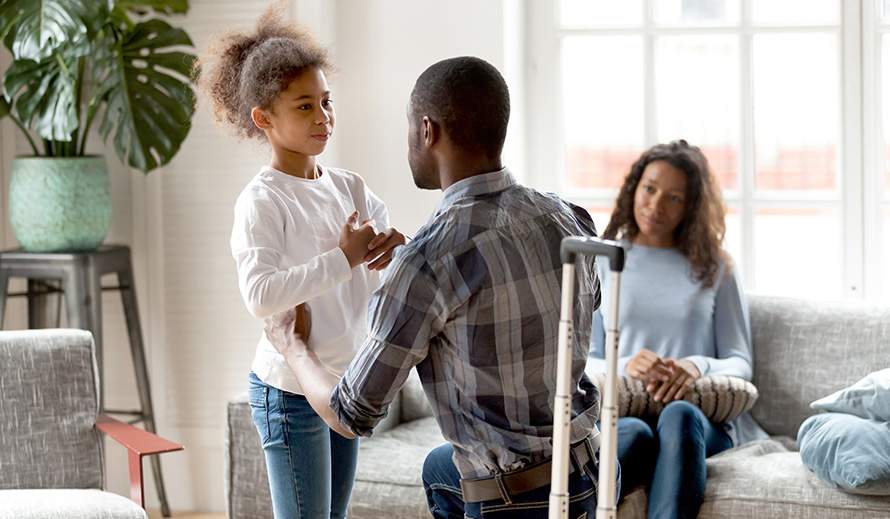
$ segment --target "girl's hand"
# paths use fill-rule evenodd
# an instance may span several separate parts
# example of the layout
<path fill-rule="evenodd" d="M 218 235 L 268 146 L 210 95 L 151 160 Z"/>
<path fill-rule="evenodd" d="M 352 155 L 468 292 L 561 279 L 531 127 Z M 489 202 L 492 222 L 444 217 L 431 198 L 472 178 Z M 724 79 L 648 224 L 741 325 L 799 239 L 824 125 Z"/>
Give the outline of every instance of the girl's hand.
<path fill-rule="evenodd" d="M 369 253 L 364 257 L 365 261 L 372 261 L 368 265 L 368 269 L 373 270 L 383 270 L 391 261 L 395 247 L 406 244 L 406 238 L 402 233 L 391 227 L 376 235 L 368 244 Z"/>
<path fill-rule="evenodd" d="M 665 362 L 672 367 L 674 373 L 669 381 L 663 382 L 654 395 L 654 400 L 657 402 L 662 401 L 665 405 L 676 400 L 681 400 L 689 388 L 701 375 L 697 367 L 690 360 L 683 360 L 665 359 Z"/>
<path fill-rule="evenodd" d="M 347 220 L 341 229 L 339 242 L 339 246 L 345 255 L 351 268 L 353 268 L 367 260 L 365 258 L 369 249 L 368 244 L 377 234 L 372 221 L 366 220 L 362 225 L 355 229 L 355 226 L 358 221 L 359 214 L 356 210 Z"/>
<path fill-rule="evenodd" d="M 661 384 L 670 380 L 674 373 L 672 367 L 651 350 L 643 349 L 631 358 L 628 362 L 625 368 L 625 372 L 632 377 L 647 383 L 646 391 L 653 392 Z"/>

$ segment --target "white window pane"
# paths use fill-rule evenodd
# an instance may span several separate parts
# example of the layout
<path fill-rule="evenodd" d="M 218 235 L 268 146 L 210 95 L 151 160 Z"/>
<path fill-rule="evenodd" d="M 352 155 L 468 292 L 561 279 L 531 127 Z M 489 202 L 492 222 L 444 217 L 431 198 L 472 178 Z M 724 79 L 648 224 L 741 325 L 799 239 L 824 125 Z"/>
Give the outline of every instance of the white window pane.
<path fill-rule="evenodd" d="M 882 3 L 882 18 L 885 22 L 886 21 L 890 20 L 890 0 L 883 0 Z"/>
<path fill-rule="evenodd" d="M 883 107 L 884 163 L 885 179 L 884 194 L 890 194 L 890 35 L 885 34 L 882 38 L 882 85 L 880 102 Z M 890 4 L 890 0 L 886 1 Z"/>
<path fill-rule="evenodd" d="M 824 34 L 770 34 L 754 36 L 753 63 L 756 188 L 764 190 L 832 190 L 838 188 L 837 175 L 839 128 L 839 82 L 837 36 Z"/>
<path fill-rule="evenodd" d="M 883 279 L 883 289 L 881 295 L 881 299 L 885 301 L 890 301 L 890 207 L 884 211 L 884 218 L 882 223 L 883 233 L 883 247 L 880 264 L 884 267 L 880 270 L 880 274 Z"/>
<path fill-rule="evenodd" d="M 752 20 L 757 23 L 776 24 L 839 23 L 840 17 L 840 0 L 752 0 Z"/>
<path fill-rule="evenodd" d="M 842 249 L 837 242 L 837 237 L 841 236 L 841 221 L 838 211 L 833 209 L 759 209 L 755 211 L 754 234 L 754 263 L 756 284 L 755 292 L 763 294 L 810 299 L 835 299 L 841 297 L 843 284 Z"/>
<path fill-rule="evenodd" d="M 642 0 L 559 0 L 559 18 L 561 25 L 566 27 L 595 26 L 642 25 L 643 11 Z"/>
<path fill-rule="evenodd" d="M 739 0 L 656 0 L 655 9 L 655 20 L 657 24 L 677 25 L 722 24 L 737 23 L 739 18 Z"/>
<path fill-rule="evenodd" d="M 706 36 L 681 36 L 661 37 L 656 40 L 656 97 L 658 142 L 667 142 L 681 138 L 703 149 L 722 189 L 736 189 L 738 184 L 739 116 L 739 83 L 738 38 L 734 36 L 710 35 Z"/>
<path fill-rule="evenodd" d="M 590 214 L 594 221 L 596 230 L 598 235 L 602 236 L 610 220 L 614 205 L 605 206 L 603 205 L 598 205 L 594 206 L 587 206 L 586 208 Z"/>
<path fill-rule="evenodd" d="M 726 222 L 726 231 L 724 247 L 731 257 L 737 268 L 743 270 L 742 242 L 741 219 L 738 207 L 728 206 L 725 222 Z"/>
<path fill-rule="evenodd" d="M 562 90 L 566 163 L 566 180 L 568 188 L 618 188 L 631 165 L 639 156 L 643 147 L 643 101 L 642 38 L 638 36 L 597 36 L 593 37 L 567 37 L 562 42 Z"/>

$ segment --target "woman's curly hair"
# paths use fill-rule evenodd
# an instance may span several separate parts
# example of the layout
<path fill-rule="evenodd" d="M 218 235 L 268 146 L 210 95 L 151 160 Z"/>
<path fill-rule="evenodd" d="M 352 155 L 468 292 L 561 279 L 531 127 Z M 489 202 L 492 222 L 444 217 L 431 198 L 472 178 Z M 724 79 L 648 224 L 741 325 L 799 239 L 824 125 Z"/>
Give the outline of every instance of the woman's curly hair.
<path fill-rule="evenodd" d="M 725 207 L 721 193 L 706 158 L 698 147 L 691 146 L 683 139 L 666 144 L 659 144 L 644 152 L 633 165 L 622 186 L 609 222 L 603 234 L 603 238 L 632 240 L 638 235 L 640 230 L 634 217 L 634 200 L 636 191 L 646 166 L 655 161 L 665 161 L 685 174 L 687 187 L 684 216 L 674 232 L 675 244 L 682 254 L 687 257 L 691 265 L 691 276 L 694 281 L 702 282 L 704 287 L 713 287 L 721 260 L 729 267 L 731 263 L 723 248 L 725 233 Z"/>
<path fill-rule="evenodd" d="M 251 112 L 254 107 L 270 109 L 273 102 L 292 82 L 310 68 L 317 68 L 330 73 L 331 66 L 326 49 L 317 42 L 308 29 L 294 22 L 286 21 L 286 2 L 282 0 L 267 7 L 253 29 L 239 29 L 227 31 L 211 40 L 192 70 L 198 93 L 198 106 L 210 105 L 217 124 L 228 123 L 239 138 L 264 138 L 265 134 L 253 123 Z"/>

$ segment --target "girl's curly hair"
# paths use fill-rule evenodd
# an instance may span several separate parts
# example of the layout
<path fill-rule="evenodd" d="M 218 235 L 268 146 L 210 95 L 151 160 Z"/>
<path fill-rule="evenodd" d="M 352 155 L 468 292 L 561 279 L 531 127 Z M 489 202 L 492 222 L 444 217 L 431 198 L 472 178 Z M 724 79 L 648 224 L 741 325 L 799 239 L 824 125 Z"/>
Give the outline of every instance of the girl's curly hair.
<path fill-rule="evenodd" d="M 666 144 L 659 144 L 644 152 L 633 165 L 622 186 L 609 222 L 603 234 L 604 238 L 633 240 L 640 230 L 634 217 L 634 196 L 646 166 L 655 161 L 665 161 L 685 174 L 687 185 L 685 211 L 681 222 L 674 231 L 675 244 L 682 254 L 687 257 L 691 265 L 690 275 L 694 281 L 702 282 L 704 287 L 713 287 L 721 260 L 729 267 L 731 263 L 723 248 L 725 233 L 725 207 L 721 193 L 706 158 L 698 147 L 691 146 L 683 139 Z"/>
<path fill-rule="evenodd" d="M 295 79 L 312 67 L 329 73 L 332 68 L 326 49 L 317 42 L 309 30 L 294 22 L 286 22 L 286 2 L 282 0 L 267 7 L 253 29 L 237 29 L 228 31 L 211 39 L 192 71 L 198 95 L 198 106 L 210 105 L 217 124 L 229 123 L 239 138 L 264 138 L 265 134 L 252 123 L 251 110 L 255 107 L 270 109 L 273 101 Z"/>

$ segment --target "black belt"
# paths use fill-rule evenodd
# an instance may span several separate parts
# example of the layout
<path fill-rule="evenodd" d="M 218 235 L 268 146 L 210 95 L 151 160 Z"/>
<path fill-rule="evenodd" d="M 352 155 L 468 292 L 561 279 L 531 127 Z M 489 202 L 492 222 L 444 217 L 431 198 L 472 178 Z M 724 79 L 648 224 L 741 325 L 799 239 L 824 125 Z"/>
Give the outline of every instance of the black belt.
<path fill-rule="evenodd" d="M 471 503 L 486 501 L 496 499 L 502 499 L 509 504 L 511 501 L 510 497 L 542 487 L 551 483 L 552 459 L 548 458 L 510 472 L 496 474 L 492 476 L 473 479 L 461 479 L 460 483 L 464 502 Z M 590 461 L 595 459 L 594 454 L 599 447 L 600 437 L 598 433 L 578 442 L 570 447 L 570 474 L 583 469 Z"/>

